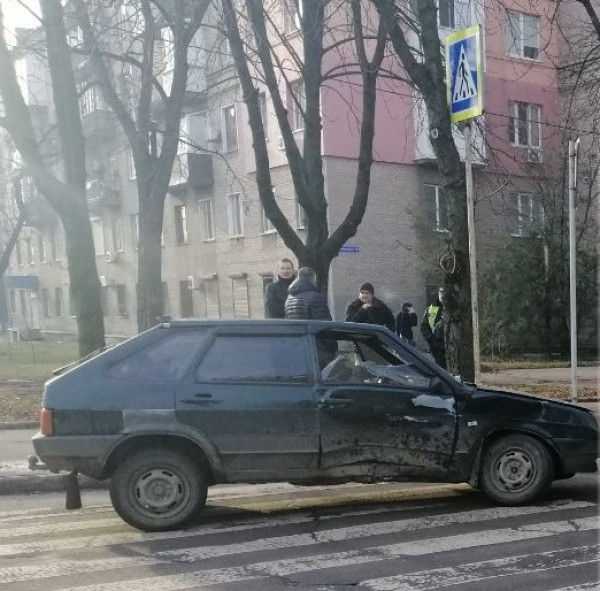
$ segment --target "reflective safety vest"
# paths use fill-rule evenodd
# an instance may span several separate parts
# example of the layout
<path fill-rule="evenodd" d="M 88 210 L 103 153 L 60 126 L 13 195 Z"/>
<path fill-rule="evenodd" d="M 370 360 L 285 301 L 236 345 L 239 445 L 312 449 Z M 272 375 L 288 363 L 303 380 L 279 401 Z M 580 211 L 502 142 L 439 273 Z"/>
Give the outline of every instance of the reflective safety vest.
<path fill-rule="evenodd" d="M 436 324 L 436 319 L 440 310 L 440 306 L 432 304 L 427 308 L 427 315 L 428 323 L 433 333 L 434 328 Z"/>

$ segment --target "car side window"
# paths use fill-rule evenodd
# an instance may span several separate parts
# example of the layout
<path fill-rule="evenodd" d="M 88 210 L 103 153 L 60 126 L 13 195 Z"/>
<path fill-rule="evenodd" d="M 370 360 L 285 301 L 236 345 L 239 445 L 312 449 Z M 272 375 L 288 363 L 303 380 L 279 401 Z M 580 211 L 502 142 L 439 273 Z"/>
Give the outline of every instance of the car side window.
<path fill-rule="evenodd" d="M 144 382 L 171 382 L 179 380 L 187 368 L 189 368 L 195 358 L 206 343 L 210 333 L 206 330 L 195 330 L 176 333 L 133 354 L 118 362 L 109 369 L 109 376 L 113 378 L 133 380 Z"/>
<path fill-rule="evenodd" d="M 240 336 L 218 335 L 198 367 L 196 373 L 196 380 L 204 382 L 208 381 L 245 382 L 307 383 L 309 374 L 306 351 L 306 339 L 302 336 Z"/>
<path fill-rule="evenodd" d="M 411 388 L 424 389 L 428 388 L 431 383 L 432 376 L 428 376 L 401 356 L 399 352 L 375 336 L 364 338 L 324 333 L 317 335 L 317 349 L 323 383 L 398 385 Z M 321 341 L 331 343 L 333 338 L 337 342 L 336 353 L 330 360 L 322 359 L 322 351 L 332 351 L 332 346 L 318 345 Z"/>

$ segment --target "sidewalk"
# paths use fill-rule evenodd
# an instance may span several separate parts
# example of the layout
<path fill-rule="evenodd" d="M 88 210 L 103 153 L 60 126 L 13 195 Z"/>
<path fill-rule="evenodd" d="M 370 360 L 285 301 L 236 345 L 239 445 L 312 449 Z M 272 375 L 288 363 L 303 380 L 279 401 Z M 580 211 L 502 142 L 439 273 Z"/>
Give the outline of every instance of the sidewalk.
<path fill-rule="evenodd" d="M 29 469 L 28 457 L 34 454 L 31 438 L 37 431 L 38 427 L 37 423 L 26 423 L 14 424 L 0 423 L 0 495 L 37 492 L 65 491 L 65 473 L 58 475 L 43 471 L 33 471 Z M 483 373 L 481 384 L 492 384 L 497 387 L 510 389 L 514 384 L 526 384 L 555 383 L 563 385 L 570 383 L 570 368 L 545 368 L 543 369 L 527 369 L 505 370 L 493 373 Z M 599 386 L 599 367 L 580 367 L 578 371 L 578 386 Z M 79 475 L 79 480 L 81 488 L 103 488 L 106 484 Z M 600 403 L 596 400 L 579 401 L 578 404 L 594 411 L 596 416 L 600 417 Z M 262 490 L 274 492 L 291 491 L 299 487 L 279 489 L 280 485 L 255 486 L 253 490 Z M 245 489 L 243 485 L 231 485 L 234 492 L 226 494 L 237 494 Z M 398 485 L 406 488 L 415 487 L 415 483 Z M 226 486 L 224 491 L 230 490 Z"/>

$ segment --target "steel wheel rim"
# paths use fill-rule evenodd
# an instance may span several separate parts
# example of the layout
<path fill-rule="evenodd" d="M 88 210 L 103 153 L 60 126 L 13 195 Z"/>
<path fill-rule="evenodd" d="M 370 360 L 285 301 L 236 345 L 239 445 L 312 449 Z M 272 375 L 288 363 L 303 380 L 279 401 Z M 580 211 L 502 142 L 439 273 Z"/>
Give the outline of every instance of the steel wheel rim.
<path fill-rule="evenodd" d="M 511 492 L 520 492 L 530 486 L 536 475 L 536 471 L 534 463 L 529 455 L 521 449 L 513 449 L 505 452 L 499 457 L 495 461 L 493 469 L 493 476 L 495 484 L 505 490 Z"/>
<path fill-rule="evenodd" d="M 130 495 L 139 511 L 148 516 L 168 517 L 177 514 L 186 504 L 190 497 L 190 486 L 186 479 L 176 472 L 167 468 L 150 468 L 136 475 L 131 489 Z"/>

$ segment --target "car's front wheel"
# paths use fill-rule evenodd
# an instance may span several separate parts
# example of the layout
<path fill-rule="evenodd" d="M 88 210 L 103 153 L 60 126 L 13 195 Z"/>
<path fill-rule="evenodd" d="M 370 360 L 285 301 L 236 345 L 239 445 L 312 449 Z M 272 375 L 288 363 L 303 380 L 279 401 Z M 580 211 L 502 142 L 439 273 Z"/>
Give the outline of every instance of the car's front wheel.
<path fill-rule="evenodd" d="M 543 444 L 533 438 L 524 435 L 512 434 L 501 438 L 493 443 L 485 450 L 482 461 L 480 482 L 481 488 L 485 494 L 494 500 L 504 505 L 519 505 L 528 503 L 545 493 L 550 486 L 553 479 L 553 464 L 551 456 Z"/>
<path fill-rule="evenodd" d="M 160 531 L 180 528 L 189 522 L 205 504 L 207 492 L 207 480 L 200 466 L 182 453 L 166 449 L 139 452 L 126 459 L 118 465 L 110 481 L 110 496 L 113 506 L 122 519 L 137 528 L 147 531 Z"/>

